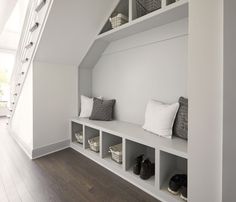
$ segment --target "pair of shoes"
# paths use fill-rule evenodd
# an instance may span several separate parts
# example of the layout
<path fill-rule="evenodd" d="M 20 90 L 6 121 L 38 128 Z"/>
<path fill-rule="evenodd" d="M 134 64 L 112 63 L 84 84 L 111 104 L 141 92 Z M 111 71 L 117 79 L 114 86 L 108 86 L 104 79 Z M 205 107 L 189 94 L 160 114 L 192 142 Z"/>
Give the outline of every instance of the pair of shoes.
<path fill-rule="evenodd" d="M 169 182 L 169 184 L 168 191 L 173 194 L 175 195 L 180 194 L 180 196 L 183 200 L 187 201 L 187 175 L 183 174 L 177 174 L 172 177 L 171 178 Z"/>
<path fill-rule="evenodd" d="M 155 174 L 155 164 L 151 162 L 148 158 L 144 160 L 143 161 L 143 156 L 145 155 L 141 155 L 136 158 L 136 163 L 133 168 L 133 173 L 137 175 L 140 175 L 140 178 L 144 180 L 148 179 Z"/>

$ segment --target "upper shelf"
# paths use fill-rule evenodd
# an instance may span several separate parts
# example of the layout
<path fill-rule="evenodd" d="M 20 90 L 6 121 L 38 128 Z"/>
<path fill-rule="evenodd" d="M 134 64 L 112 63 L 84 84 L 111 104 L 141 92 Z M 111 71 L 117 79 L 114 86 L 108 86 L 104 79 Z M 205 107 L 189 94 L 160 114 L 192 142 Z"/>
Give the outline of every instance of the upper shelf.
<path fill-rule="evenodd" d="M 188 0 L 181 0 L 179 1 L 164 7 L 146 15 L 139 18 L 137 18 L 121 26 L 101 34 L 96 37 L 97 41 L 99 39 L 105 40 L 110 42 L 124 38 L 147 30 L 179 20 L 188 17 Z"/>
<path fill-rule="evenodd" d="M 93 68 L 110 42 L 118 40 L 136 34 L 149 30 L 153 28 L 183 19 L 188 17 L 188 0 L 179 0 L 172 4 L 163 6 L 163 7 L 144 16 L 131 20 L 125 24 L 98 35 L 80 65 L 80 68 Z"/>

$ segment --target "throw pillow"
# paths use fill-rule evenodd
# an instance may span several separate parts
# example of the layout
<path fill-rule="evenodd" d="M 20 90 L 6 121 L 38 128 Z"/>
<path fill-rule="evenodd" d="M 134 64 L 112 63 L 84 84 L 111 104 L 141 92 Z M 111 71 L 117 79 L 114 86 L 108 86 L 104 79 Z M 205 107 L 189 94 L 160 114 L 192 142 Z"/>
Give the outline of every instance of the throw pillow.
<path fill-rule="evenodd" d="M 174 135 L 183 139 L 188 139 L 188 99 L 180 96 L 179 101 L 180 106 L 176 116 L 175 122 L 173 128 L 173 135 Z"/>
<path fill-rule="evenodd" d="M 152 100 L 150 100 L 148 104 L 147 104 L 145 116 L 145 122 L 143 126 L 143 129 L 163 137 L 168 138 L 172 138 L 172 128 L 174 123 L 175 117 L 179 107 L 179 103 L 169 104 L 162 103 L 158 101 Z"/>
<path fill-rule="evenodd" d="M 79 117 L 82 118 L 89 118 L 91 116 L 93 105 L 93 98 L 90 98 L 83 95 L 81 95 L 81 108 Z"/>
<path fill-rule="evenodd" d="M 81 95 L 81 108 L 79 117 L 82 118 L 89 118 L 91 115 L 93 107 L 93 98 L 88 97 L 83 95 Z M 102 97 L 100 96 L 97 98 L 102 99 Z"/>
<path fill-rule="evenodd" d="M 103 100 L 96 98 L 94 98 L 93 103 L 93 108 L 92 113 L 89 119 L 94 120 L 107 121 L 111 121 L 113 118 L 113 111 L 115 103 L 115 100 Z"/>

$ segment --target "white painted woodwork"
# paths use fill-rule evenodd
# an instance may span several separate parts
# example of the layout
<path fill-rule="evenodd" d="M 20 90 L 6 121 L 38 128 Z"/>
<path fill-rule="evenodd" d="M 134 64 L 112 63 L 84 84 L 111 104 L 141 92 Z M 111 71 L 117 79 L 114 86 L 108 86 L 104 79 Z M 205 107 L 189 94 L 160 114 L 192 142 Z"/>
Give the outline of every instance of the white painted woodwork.
<path fill-rule="evenodd" d="M 108 18 L 110 14 L 119 1 L 117 0 L 101 0 L 97 1 L 91 0 L 66 0 L 68 1 L 60 0 L 55 0 L 53 3 L 42 37 L 35 58 L 35 60 L 43 62 L 53 63 L 57 63 L 75 65 L 79 65 L 87 51 L 92 44 L 96 36 L 101 30 L 104 23 Z"/>
<path fill-rule="evenodd" d="M 189 106 L 189 134 L 188 146 L 189 150 L 188 169 L 188 193 L 189 201 L 193 202 L 206 201 L 222 202 L 222 154 L 223 110 L 223 35 L 223 4 L 224 0 L 212 0 L 208 1 L 202 0 L 193 1 L 189 1 L 189 30 L 188 53 L 189 57 L 188 70 L 188 84 Z M 229 200 L 223 200 L 225 202 Z"/>
<path fill-rule="evenodd" d="M 103 33 L 97 36 L 95 40 L 80 64 L 80 68 L 93 68 L 107 46 L 110 42 L 130 36 L 147 30 L 179 20 L 188 17 L 188 0 L 181 0 L 179 1 L 164 7 L 158 10 L 136 19 L 131 20 L 130 22 L 109 31 Z M 130 12 L 134 12 L 134 9 L 129 9 L 129 13 Z M 135 0 L 128 5 L 134 5 Z M 131 13 L 130 16 L 134 15 Z"/>
<path fill-rule="evenodd" d="M 113 172 L 126 180 L 130 182 L 157 198 L 163 201 L 169 201 L 174 202 L 181 201 L 180 197 L 174 196 L 167 191 L 167 187 L 169 179 L 174 173 L 187 173 L 187 141 L 177 138 L 173 138 L 172 140 L 163 138 L 145 131 L 140 126 L 133 124 L 117 121 L 110 121 L 106 122 L 102 121 L 94 121 L 82 118 L 73 118 L 70 122 L 71 130 L 70 128 L 71 140 L 71 147 L 77 151 Z M 155 161 L 155 176 L 153 176 L 147 180 L 143 180 L 138 176 L 133 174 L 133 166 L 135 163 L 135 158 L 144 153 L 145 158 L 149 158 L 153 164 Z M 87 143 L 88 139 L 100 135 L 100 153 L 93 152 L 88 148 L 88 144 L 84 149 L 74 138 L 74 131 L 81 130 L 82 127 L 85 128 L 85 146 Z M 123 143 L 123 163 L 119 164 L 112 160 L 108 150 L 109 147 L 119 143 Z"/>

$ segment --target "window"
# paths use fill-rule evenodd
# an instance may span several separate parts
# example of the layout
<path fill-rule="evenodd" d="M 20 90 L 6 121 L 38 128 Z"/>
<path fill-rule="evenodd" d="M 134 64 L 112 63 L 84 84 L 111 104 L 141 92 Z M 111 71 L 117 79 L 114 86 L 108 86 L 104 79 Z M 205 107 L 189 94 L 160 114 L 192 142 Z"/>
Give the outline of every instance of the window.
<path fill-rule="evenodd" d="M 1 52 L 0 53 L 0 107 L 6 107 L 8 100 L 9 102 L 10 96 L 10 81 L 13 68 L 14 64 L 15 56 L 13 53 Z"/>

